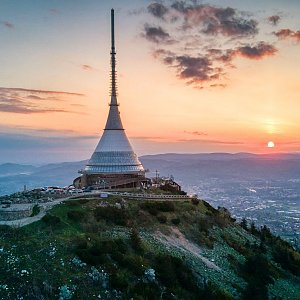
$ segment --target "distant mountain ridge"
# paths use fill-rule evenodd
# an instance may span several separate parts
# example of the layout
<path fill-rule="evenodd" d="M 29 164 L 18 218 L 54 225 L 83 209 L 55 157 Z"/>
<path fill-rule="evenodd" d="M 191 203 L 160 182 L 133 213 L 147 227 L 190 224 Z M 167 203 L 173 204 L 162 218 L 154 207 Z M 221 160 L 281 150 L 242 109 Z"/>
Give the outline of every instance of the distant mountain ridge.
<path fill-rule="evenodd" d="M 218 178 L 225 181 L 229 178 L 243 178 L 247 179 L 260 178 L 272 179 L 277 178 L 294 178 L 299 176 L 300 172 L 300 153 L 285 153 L 263 154 L 241 153 L 232 154 L 228 153 L 210 153 L 188 154 L 166 153 L 167 154 L 145 155 L 140 157 L 140 159 L 146 169 L 151 170 L 146 176 L 153 177 L 156 170 L 162 175 L 174 175 L 177 180 L 183 185 L 196 183 L 203 178 Z M 7 163 L 0 165 L 0 195 L 8 194 L 22 190 L 25 184 L 28 188 L 33 188 L 52 185 L 65 186 L 72 184 L 73 180 L 78 174 L 78 170 L 82 169 L 88 160 L 83 161 L 55 163 L 38 166 Z"/>
<path fill-rule="evenodd" d="M 141 159 L 156 158 L 172 160 L 188 159 L 191 160 L 224 160 L 247 159 L 275 159 L 286 160 L 291 159 L 300 160 L 300 153 L 280 153 L 262 154 L 258 154 L 243 152 L 238 153 L 199 153 L 195 154 L 167 153 L 161 154 L 147 155 L 141 156 Z"/>
<path fill-rule="evenodd" d="M 31 165 L 26 165 L 11 163 L 0 164 L 0 176 L 4 176 L 17 175 L 24 172 L 25 173 L 29 173 L 33 172 L 36 168 L 35 166 Z"/>

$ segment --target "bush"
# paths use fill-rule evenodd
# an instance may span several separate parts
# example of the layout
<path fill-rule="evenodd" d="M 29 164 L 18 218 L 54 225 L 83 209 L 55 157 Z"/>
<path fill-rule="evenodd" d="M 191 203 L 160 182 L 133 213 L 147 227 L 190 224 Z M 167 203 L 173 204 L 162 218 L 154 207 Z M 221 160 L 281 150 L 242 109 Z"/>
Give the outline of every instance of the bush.
<path fill-rule="evenodd" d="M 168 255 L 159 255 L 156 260 L 156 265 L 155 269 L 157 270 L 158 277 L 166 287 L 176 287 L 180 285 L 185 289 L 189 291 L 197 291 L 198 289 L 195 283 L 195 281 L 191 270 L 183 263 L 182 259 Z"/>
<path fill-rule="evenodd" d="M 179 190 L 175 187 L 169 184 L 163 184 L 165 185 L 161 185 L 159 188 L 164 191 L 170 192 L 171 194 L 186 195 L 187 193 L 183 191 Z"/>
<path fill-rule="evenodd" d="M 21 229 L 23 228 L 18 228 L 12 227 L 8 225 L 0 225 L 0 238 L 4 238 L 19 237 L 24 237 L 25 232 Z"/>
<path fill-rule="evenodd" d="M 126 226 L 129 220 L 129 217 L 127 212 L 123 209 L 119 209 L 114 207 L 108 207 L 99 207 L 94 211 L 94 215 L 97 221 L 103 219 L 109 222 L 111 222 L 117 225 L 124 226 Z"/>
<path fill-rule="evenodd" d="M 209 229 L 211 229 L 213 225 L 212 223 L 212 219 L 210 218 L 199 218 L 198 221 L 198 227 L 201 232 L 208 233 Z"/>
<path fill-rule="evenodd" d="M 147 210 L 151 215 L 156 216 L 157 216 L 159 212 L 156 208 L 152 207 L 151 207 Z"/>
<path fill-rule="evenodd" d="M 244 277 L 248 283 L 248 284 L 244 292 L 243 299 L 268 299 L 268 292 L 267 285 L 275 282 L 272 277 L 271 270 L 269 263 L 265 256 L 260 253 L 255 253 L 248 257 L 243 267 L 243 273 Z"/>
<path fill-rule="evenodd" d="M 57 216 L 52 215 L 48 214 L 46 214 L 41 220 L 47 225 L 53 227 L 59 227 L 61 224 L 62 223 L 60 218 Z"/>
<path fill-rule="evenodd" d="M 77 201 L 81 204 L 84 204 L 90 201 L 88 200 L 90 199 L 82 198 L 84 199 L 80 199 Z"/>
<path fill-rule="evenodd" d="M 163 215 L 158 215 L 160 216 L 157 216 L 158 221 L 163 224 L 167 222 L 167 217 Z"/>
<path fill-rule="evenodd" d="M 82 211 L 76 210 L 72 210 L 68 211 L 67 215 L 69 219 L 71 219 L 73 221 L 79 221 L 83 219 L 85 215 L 86 214 Z"/>
<path fill-rule="evenodd" d="M 154 213 L 159 211 L 164 212 L 173 212 L 175 211 L 175 207 L 173 202 L 169 201 L 150 201 L 140 204 L 141 209 L 145 210 L 154 215 L 158 214 L 153 214 L 154 211 Z"/>
<path fill-rule="evenodd" d="M 180 219 L 178 218 L 174 218 L 170 221 L 175 225 L 179 225 L 180 221 Z"/>
<path fill-rule="evenodd" d="M 111 261 L 110 257 L 115 260 L 122 263 L 124 259 L 124 255 L 128 252 L 128 247 L 125 242 L 121 239 L 111 240 L 95 240 L 93 244 L 89 246 L 88 245 L 85 239 L 79 238 L 77 242 L 75 254 L 79 257 L 82 261 L 95 266 L 101 264 L 109 264 Z"/>
<path fill-rule="evenodd" d="M 30 216 L 31 217 L 38 215 L 40 212 L 40 208 L 38 204 L 34 205 L 34 206 L 32 210 L 32 212 Z"/>
<path fill-rule="evenodd" d="M 128 287 L 129 283 L 128 280 L 129 280 L 128 276 L 129 277 L 127 273 L 123 272 L 116 272 L 110 276 L 110 283 L 113 288 L 118 289 L 124 289 Z"/>
<path fill-rule="evenodd" d="M 209 211 L 213 213 L 217 213 L 218 212 L 217 209 L 213 208 L 208 202 L 204 201 L 202 201 L 204 205 Z"/>
<path fill-rule="evenodd" d="M 296 251 L 286 242 L 280 239 L 278 239 L 275 244 L 274 248 L 273 249 L 273 254 L 274 260 L 280 264 L 284 269 L 288 270 L 292 273 L 297 276 L 300 276 L 300 253 Z"/>
<path fill-rule="evenodd" d="M 243 218 L 240 224 L 240 225 L 243 229 L 248 230 L 248 224 L 246 218 Z"/>
<path fill-rule="evenodd" d="M 74 245 L 77 249 L 87 249 L 87 240 L 85 238 L 81 237 L 77 237 L 72 241 Z"/>
<path fill-rule="evenodd" d="M 145 266 L 145 262 L 141 256 L 133 254 L 126 254 L 125 256 L 124 254 L 123 265 L 123 266 L 130 270 L 133 273 L 138 276 L 142 276 L 144 274 Z"/>
<path fill-rule="evenodd" d="M 79 201 L 81 200 L 71 200 L 63 202 L 68 206 L 72 207 L 73 206 L 80 206 L 80 202 Z"/>
<path fill-rule="evenodd" d="M 198 205 L 200 202 L 200 200 L 196 198 L 192 198 L 191 201 L 192 204 L 194 205 Z"/>
<path fill-rule="evenodd" d="M 130 235 L 130 239 L 132 248 L 138 252 L 143 252 L 144 248 L 143 247 L 142 241 L 137 230 L 136 229 L 132 229 Z"/>

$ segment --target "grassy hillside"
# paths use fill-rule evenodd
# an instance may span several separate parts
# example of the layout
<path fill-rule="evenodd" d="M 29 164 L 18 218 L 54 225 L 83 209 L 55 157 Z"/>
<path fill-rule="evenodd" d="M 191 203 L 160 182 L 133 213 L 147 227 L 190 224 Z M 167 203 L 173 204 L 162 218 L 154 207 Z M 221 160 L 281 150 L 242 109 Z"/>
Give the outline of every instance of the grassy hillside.
<path fill-rule="evenodd" d="M 119 197 L 111 197 L 104 200 L 94 198 L 69 201 L 55 207 L 40 221 L 19 229 L 0 226 L 0 299 L 265 299 L 269 296 L 273 299 L 300 299 L 300 254 L 284 241 L 272 235 L 266 227 L 258 229 L 243 222 L 242 226 L 235 223 L 226 209 L 214 209 L 206 201 L 164 202 L 141 201 L 135 200 L 125 201 Z"/>

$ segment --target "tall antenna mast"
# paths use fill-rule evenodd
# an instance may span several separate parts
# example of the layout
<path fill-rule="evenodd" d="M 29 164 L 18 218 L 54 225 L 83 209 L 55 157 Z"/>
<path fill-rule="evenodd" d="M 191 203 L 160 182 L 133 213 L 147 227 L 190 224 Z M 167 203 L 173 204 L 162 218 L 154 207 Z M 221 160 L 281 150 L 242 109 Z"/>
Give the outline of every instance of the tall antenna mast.
<path fill-rule="evenodd" d="M 111 96 L 112 98 L 117 96 L 117 92 L 116 75 L 116 63 L 115 54 L 116 56 L 115 48 L 115 44 L 114 25 L 114 9 L 111 9 L 111 53 L 110 51 L 111 57 Z M 111 104 L 112 106 L 113 102 L 115 106 L 116 102 L 116 99 L 112 99 Z"/>

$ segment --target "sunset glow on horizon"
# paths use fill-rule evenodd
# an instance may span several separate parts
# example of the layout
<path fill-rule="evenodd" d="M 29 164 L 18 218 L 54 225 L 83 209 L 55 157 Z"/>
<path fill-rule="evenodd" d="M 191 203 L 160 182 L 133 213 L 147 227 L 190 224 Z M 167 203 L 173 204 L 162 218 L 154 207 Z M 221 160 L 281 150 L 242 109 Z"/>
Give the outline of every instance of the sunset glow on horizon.
<path fill-rule="evenodd" d="M 118 98 L 123 125 L 138 155 L 169 152 L 188 153 L 213 152 L 242 152 L 265 153 L 272 150 L 279 152 L 300 152 L 299 96 L 300 58 L 300 1 L 253 1 L 249 3 L 238 1 L 209 1 L 206 5 L 185 0 L 182 7 L 175 1 L 102 1 L 88 0 L 64 1 L 0 0 L 0 37 L 2 46 L 0 50 L 0 149 L 3 161 L 20 162 L 22 158 L 29 162 L 61 161 L 87 159 L 93 151 L 102 133 L 108 113 L 110 60 L 110 8 L 115 7 L 118 84 Z"/>

